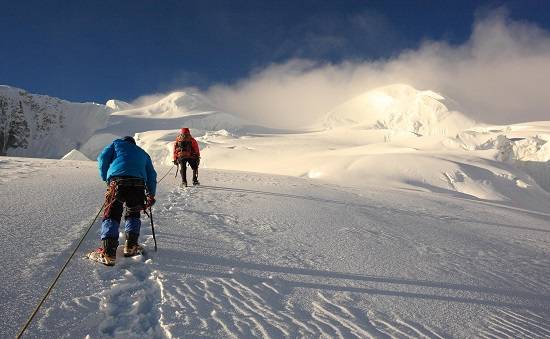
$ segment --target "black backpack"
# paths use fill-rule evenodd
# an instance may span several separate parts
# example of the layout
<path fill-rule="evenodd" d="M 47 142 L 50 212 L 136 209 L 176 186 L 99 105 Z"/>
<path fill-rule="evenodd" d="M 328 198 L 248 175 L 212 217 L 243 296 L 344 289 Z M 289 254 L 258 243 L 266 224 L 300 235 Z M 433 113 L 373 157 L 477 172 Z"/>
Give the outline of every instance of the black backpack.
<path fill-rule="evenodd" d="M 186 139 L 182 137 L 178 137 L 176 147 L 178 151 L 178 152 L 182 158 L 190 157 L 193 155 L 193 151 L 191 139 Z"/>

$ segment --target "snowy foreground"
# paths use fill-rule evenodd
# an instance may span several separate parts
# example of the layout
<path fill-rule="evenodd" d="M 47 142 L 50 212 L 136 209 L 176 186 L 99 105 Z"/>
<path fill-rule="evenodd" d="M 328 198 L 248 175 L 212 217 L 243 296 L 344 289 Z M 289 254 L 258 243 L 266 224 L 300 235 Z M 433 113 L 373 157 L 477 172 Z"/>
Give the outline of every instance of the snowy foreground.
<path fill-rule="evenodd" d="M 550 337 L 550 212 L 513 207 L 464 195 L 446 195 L 407 188 L 345 187 L 311 179 L 231 171 L 205 170 L 201 172 L 202 187 L 178 188 L 172 172 L 159 186 L 154 213 L 159 250 L 155 253 L 148 218 L 143 218 L 142 238 L 148 251 L 147 257 L 125 258 L 120 255 L 114 268 L 97 265 L 83 258 L 85 252 L 98 246 L 98 221 L 27 332 L 27 337 L 99 338 L 246 337 Z M 0 338 L 13 337 L 23 325 L 100 207 L 105 186 L 98 178 L 95 162 L 0 157 L 0 242 L 4 259 L 0 273 Z M 165 174 L 169 167 L 160 167 L 159 175 Z"/>

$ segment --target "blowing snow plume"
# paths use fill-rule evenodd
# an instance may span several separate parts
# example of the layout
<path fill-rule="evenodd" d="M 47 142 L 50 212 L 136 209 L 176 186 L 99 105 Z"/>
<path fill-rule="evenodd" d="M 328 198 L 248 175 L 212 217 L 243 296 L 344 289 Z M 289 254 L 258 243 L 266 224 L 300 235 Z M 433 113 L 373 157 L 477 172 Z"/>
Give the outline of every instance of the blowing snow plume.
<path fill-rule="evenodd" d="M 297 128 L 309 126 L 335 107 L 374 88 L 396 83 L 405 83 L 421 90 L 434 90 L 460 103 L 462 111 L 475 120 L 489 123 L 502 124 L 526 121 L 548 120 L 550 108 L 550 98 L 545 87 L 540 85 L 550 79 L 550 33 L 532 24 L 513 21 L 502 10 L 476 20 L 469 40 L 460 45 L 451 45 L 444 41 L 427 41 L 416 50 L 405 51 L 394 59 L 371 62 L 345 62 L 338 64 L 330 64 L 301 59 L 294 59 L 282 64 L 273 64 L 232 85 L 218 85 L 210 88 L 206 94 L 220 110 L 239 113 L 244 118 L 258 123 L 281 128 Z"/>

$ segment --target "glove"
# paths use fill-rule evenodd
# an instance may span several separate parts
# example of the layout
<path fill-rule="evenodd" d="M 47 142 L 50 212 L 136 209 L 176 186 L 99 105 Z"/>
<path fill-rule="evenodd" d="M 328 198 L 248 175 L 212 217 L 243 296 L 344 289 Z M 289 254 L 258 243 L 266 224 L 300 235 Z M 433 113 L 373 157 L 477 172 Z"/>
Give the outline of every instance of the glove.
<path fill-rule="evenodd" d="M 179 164 L 178 163 L 177 160 L 174 160 L 173 163 L 175 165 Z"/>
<path fill-rule="evenodd" d="M 154 205 L 156 201 L 154 197 L 155 196 L 151 194 L 147 194 L 146 199 L 146 206 L 144 207 L 148 208 Z"/>

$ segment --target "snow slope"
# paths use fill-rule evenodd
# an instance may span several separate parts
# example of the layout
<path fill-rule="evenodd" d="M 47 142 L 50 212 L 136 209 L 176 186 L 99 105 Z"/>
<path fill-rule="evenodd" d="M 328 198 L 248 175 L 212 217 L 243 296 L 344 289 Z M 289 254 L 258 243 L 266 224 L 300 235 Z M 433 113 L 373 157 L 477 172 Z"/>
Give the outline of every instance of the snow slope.
<path fill-rule="evenodd" d="M 82 259 L 86 251 L 97 247 L 98 221 L 28 331 L 29 337 L 185 338 L 190 337 L 443 337 L 550 337 L 550 214 L 459 196 L 424 192 L 407 188 L 349 187 L 327 184 L 313 179 L 220 170 L 201 170 L 202 186 L 180 189 L 171 174 L 160 183 L 154 213 L 159 251 L 154 253 L 148 219 L 143 219 L 142 238 L 148 251 L 147 257 L 120 258 L 112 269 Z M 19 260 L 4 260 L 1 275 L 0 337 L 13 337 L 30 313 L 100 206 L 104 188 L 94 162 L 60 161 L 0 157 L 1 185 L 0 203 L 3 220 L 0 239 L 3 257 L 16 252 Z M 165 174 L 169 167 L 158 167 L 159 174 Z"/>
<path fill-rule="evenodd" d="M 159 186 L 155 214 L 160 251 L 154 254 L 146 218 L 142 234 L 149 256 L 131 259 L 121 258 L 114 269 L 95 265 L 82 258 L 86 250 L 97 247 L 98 222 L 28 332 L 35 337 L 299 337 L 550 337 L 549 249 L 550 225 L 550 121 L 527 122 L 503 126 L 480 125 L 461 114 L 453 103 L 432 91 L 419 91 L 403 84 L 372 90 L 330 111 L 314 131 L 277 131 L 251 125 L 210 105 L 205 98 L 193 92 L 175 92 L 144 104 L 128 106 L 116 101 L 109 102 L 109 116 L 89 123 L 78 139 L 88 133 L 92 136 L 77 148 L 45 138 L 42 147 L 66 154 L 69 161 L 0 157 L 0 244 L 5 258 L 16 254 L 22 259 L 6 261 L 0 273 L 0 337 L 14 336 L 99 208 L 105 187 L 97 177 L 96 163 L 74 159 L 94 159 L 99 151 L 114 138 L 130 134 L 150 154 L 161 177 L 171 170 Z M 178 127 L 189 126 L 201 145 L 201 187 L 179 189 L 171 167 L 171 152 Z M 58 139 L 78 136 L 57 126 Z"/>
<path fill-rule="evenodd" d="M 423 190 L 505 203 L 514 206 L 543 210 L 547 210 L 550 187 L 550 167 L 549 158 L 550 122 L 541 122 L 536 125 L 521 124 L 487 130 L 483 133 L 472 131 L 462 133 L 455 137 L 431 136 L 418 137 L 408 133 L 400 134 L 385 130 L 371 130 L 340 128 L 316 132 L 292 134 L 241 136 L 222 131 L 208 133 L 198 138 L 202 149 L 201 167 L 271 173 L 311 178 L 347 186 L 363 187 L 372 185 Z M 152 148 L 157 138 L 151 131 L 140 135 L 142 145 L 158 156 L 155 160 L 159 163 L 170 164 L 170 147 L 168 145 L 162 154 Z M 518 141 L 516 131 L 521 131 L 524 139 Z"/>

